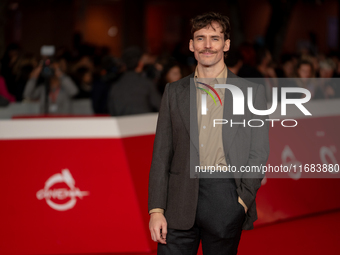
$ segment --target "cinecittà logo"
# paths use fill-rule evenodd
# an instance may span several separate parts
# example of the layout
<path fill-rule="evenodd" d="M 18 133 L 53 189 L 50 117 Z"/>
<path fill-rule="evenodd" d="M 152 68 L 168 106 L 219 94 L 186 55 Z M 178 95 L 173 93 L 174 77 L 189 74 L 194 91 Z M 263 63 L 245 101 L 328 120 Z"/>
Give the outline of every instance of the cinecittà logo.
<path fill-rule="evenodd" d="M 68 169 L 64 169 L 60 175 L 60 173 L 52 175 L 45 183 L 44 189 L 39 190 L 36 194 L 37 200 L 41 200 L 45 198 L 47 204 L 52 208 L 58 211 L 65 211 L 73 208 L 77 201 L 76 197 L 82 198 L 90 193 L 86 191 L 80 191 L 80 189 L 75 187 L 75 181 L 72 176 Z M 61 188 L 57 189 L 51 189 L 56 183 L 65 183 L 70 189 Z M 61 203 L 56 203 L 51 200 L 52 198 L 56 200 L 57 199 L 62 201 L 71 198 L 67 202 Z"/>

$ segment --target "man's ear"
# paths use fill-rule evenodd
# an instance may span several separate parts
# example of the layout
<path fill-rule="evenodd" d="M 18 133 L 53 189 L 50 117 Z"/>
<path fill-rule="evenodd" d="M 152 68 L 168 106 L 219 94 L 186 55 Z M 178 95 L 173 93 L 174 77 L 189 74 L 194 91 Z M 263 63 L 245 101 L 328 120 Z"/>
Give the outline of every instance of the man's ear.
<path fill-rule="evenodd" d="M 189 44 L 189 50 L 192 52 L 194 52 L 193 41 L 194 40 L 190 39 Z"/>
<path fill-rule="evenodd" d="M 227 39 L 225 42 L 223 50 L 225 52 L 229 51 L 230 47 L 230 39 Z"/>

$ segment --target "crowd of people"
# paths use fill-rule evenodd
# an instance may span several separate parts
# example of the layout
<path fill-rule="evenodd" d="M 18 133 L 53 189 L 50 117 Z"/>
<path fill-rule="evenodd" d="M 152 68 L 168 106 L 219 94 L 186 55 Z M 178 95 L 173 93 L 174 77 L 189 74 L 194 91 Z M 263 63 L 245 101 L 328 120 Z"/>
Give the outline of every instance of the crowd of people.
<path fill-rule="evenodd" d="M 0 78 L 0 106 L 5 107 L 12 102 L 39 102 L 41 113 L 72 114 L 71 107 L 72 101 L 79 99 L 89 99 L 95 114 L 108 114 L 115 116 L 153 112 L 158 112 L 162 95 L 166 84 L 176 81 L 189 74 L 194 72 L 196 64 L 194 58 L 190 53 L 181 55 L 170 53 L 165 53 L 157 56 L 142 52 L 140 48 L 136 47 L 127 48 L 119 58 L 110 55 L 107 47 L 96 47 L 84 44 L 79 49 L 69 50 L 64 47 L 59 47 L 52 58 L 43 58 L 21 52 L 20 47 L 15 44 L 10 44 L 7 49 L 1 61 Z M 329 55 L 312 53 L 308 49 L 302 50 L 297 54 L 283 54 L 281 59 L 274 61 L 269 50 L 264 47 L 248 43 L 244 43 L 237 48 L 229 51 L 225 60 L 228 68 L 237 75 L 248 79 L 256 77 L 256 82 L 266 86 L 266 94 L 268 102 L 272 101 L 272 87 L 278 87 L 280 93 L 280 87 L 290 86 L 301 87 L 310 90 L 312 99 L 327 99 L 340 97 L 340 85 L 337 85 L 337 79 L 329 79 L 340 77 L 340 54 L 332 51 Z M 47 80 L 45 72 L 46 61 L 48 61 L 50 74 Z M 289 95 L 293 97 L 302 97 L 301 92 Z M 276 79 L 278 78 L 301 78 L 297 79 Z"/>
<path fill-rule="evenodd" d="M 244 43 L 246 44 L 241 45 L 238 51 L 231 51 L 226 59 L 227 66 L 236 74 L 241 77 L 249 79 L 257 83 L 262 84 L 266 87 L 266 93 L 267 101 L 271 102 L 273 98 L 272 90 L 273 86 L 278 88 L 278 102 L 281 98 L 281 87 L 301 87 L 309 90 L 311 94 L 311 99 L 328 99 L 340 97 L 340 80 L 336 79 L 340 77 L 340 56 L 338 52 L 332 52 L 328 54 L 316 54 L 307 49 L 303 49 L 299 53 L 293 54 L 283 54 L 279 61 L 274 61 L 270 52 L 267 48 Z M 306 95 L 299 93 L 289 93 L 286 98 L 300 98 Z"/>

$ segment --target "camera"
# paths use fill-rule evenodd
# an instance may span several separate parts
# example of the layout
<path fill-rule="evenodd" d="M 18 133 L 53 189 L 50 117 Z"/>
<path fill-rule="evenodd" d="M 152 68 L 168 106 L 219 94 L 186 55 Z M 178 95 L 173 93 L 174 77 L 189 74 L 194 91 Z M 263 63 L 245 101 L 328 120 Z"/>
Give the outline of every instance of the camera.
<path fill-rule="evenodd" d="M 40 52 L 43 58 L 43 65 L 41 73 L 42 78 L 47 79 L 48 79 L 53 76 L 55 72 L 54 68 L 51 67 L 54 60 L 53 59 L 54 53 L 55 55 L 55 46 L 45 45 L 41 47 Z"/>

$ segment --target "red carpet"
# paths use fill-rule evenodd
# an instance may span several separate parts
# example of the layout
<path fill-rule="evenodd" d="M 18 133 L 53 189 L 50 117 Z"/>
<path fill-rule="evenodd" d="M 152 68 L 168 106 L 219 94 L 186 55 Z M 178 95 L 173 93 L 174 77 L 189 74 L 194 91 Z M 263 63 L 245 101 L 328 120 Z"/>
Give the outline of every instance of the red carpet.
<path fill-rule="evenodd" d="M 340 254 L 339 244 L 340 240 L 340 210 L 336 211 L 303 217 L 283 222 L 260 227 L 250 231 L 244 231 L 241 238 L 238 255 L 248 254 L 253 251 L 258 251 L 252 254 L 275 255 L 288 255 L 301 254 L 316 255 L 325 254 L 329 255 L 336 254 Z"/>
<path fill-rule="evenodd" d="M 319 255 L 323 254 L 332 255 L 336 255 L 340 254 L 340 210 L 337 210 L 298 218 L 264 226 L 258 227 L 250 231 L 243 231 L 239 247 L 239 255 L 253 254 L 266 255 L 299 255 L 303 254 L 314 255 Z M 156 252 L 152 253 L 130 253 L 118 254 L 121 255 L 156 255 Z M 197 254 L 202 254 L 201 249 Z"/>

